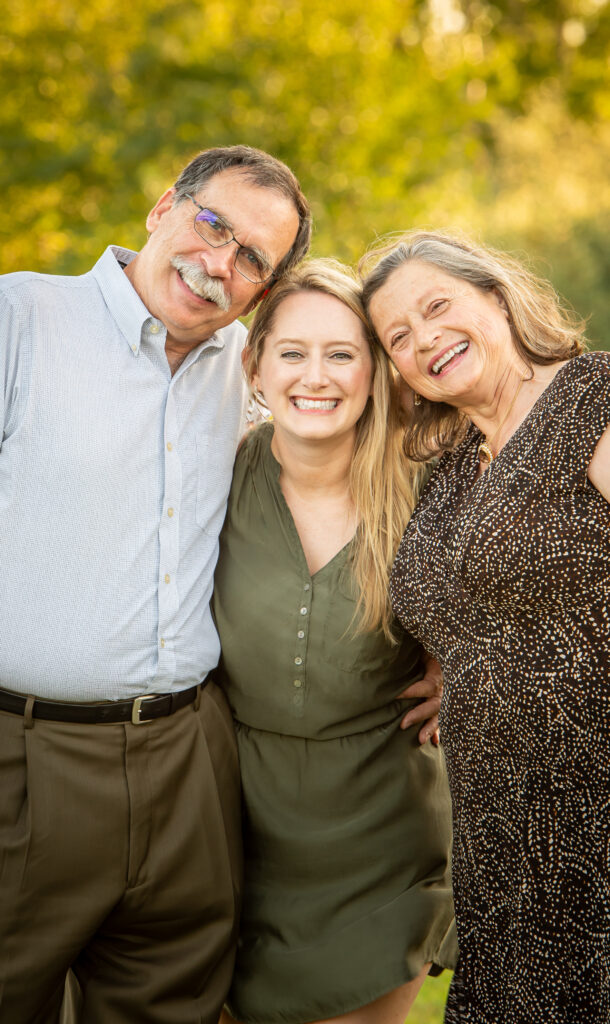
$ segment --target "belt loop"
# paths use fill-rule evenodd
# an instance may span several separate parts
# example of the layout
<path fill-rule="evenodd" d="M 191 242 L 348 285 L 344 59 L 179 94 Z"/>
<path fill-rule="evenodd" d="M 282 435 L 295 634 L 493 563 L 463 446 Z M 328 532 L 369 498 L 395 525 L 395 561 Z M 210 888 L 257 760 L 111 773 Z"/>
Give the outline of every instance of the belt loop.
<path fill-rule="evenodd" d="M 193 708 L 195 712 L 198 712 L 201 703 L 202 687 L 200 684 L 197 688 L 197 694 L 195 700 L 193 704 Z"/>
<path fill-rule="evenodd" d="M 26 702 L 23 716 L 25 729 L 32 729 L 34 725 L 33 714 L 33 710 L 35 701 L 35 697 L 30 695 L 26 697 Z"/>

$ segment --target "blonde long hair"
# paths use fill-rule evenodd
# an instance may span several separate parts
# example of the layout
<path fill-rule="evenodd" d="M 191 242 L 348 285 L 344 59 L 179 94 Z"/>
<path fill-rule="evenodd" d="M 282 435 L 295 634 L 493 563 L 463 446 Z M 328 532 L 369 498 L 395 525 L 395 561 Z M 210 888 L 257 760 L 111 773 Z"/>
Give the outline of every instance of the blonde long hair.
<path fill-rule="evenodd" d="M 414 261 L 430 264 L 456 278 L 464 280 L 484 291 L 494 290 L 502 297 L 508 311 L 512 339 L 516 350 L 530 369 L 535 364 L 547 364 L 576 357 L 585 350 L 584 322 L 562 304 L 549 282 L 537 277 L 513 257 L 467 239 L 438 232 L 412 231 L 374 248 L 363 257 L 359 266 L 363 279 L 363 303 L 368 313 L 373 296 L 401 266 Z M 420 404 L 414 407 L 406 430 L 404 449 L 410 458 L 425 460 L 453 447 L 468 427 L 468 422 L 460 411 L 446 403 L 428 401 L 422 397 Z M 375 264 L 368 274 L 366 268 Z"/>
<path fill-rule="evenodd" d="M 349 484 L 359 523 L 356 534 L 352 566 L 359 594 L 356 616 L 358 632 L 382 630 L 389 642 L 396 643 L 392 630 L 393 617 L 389 594 L 389 574 L 403 532 L 416 503 L 424 473 L 423 469 L 404 457 L 402 446 L 403 431 L 393 369 L 381 347 L 374 342 L 361 299 L 361 286 L 350 269 L 331 259 L 311 259 L 302 263 L 282 278 L 261 303 L 252 322 L 244 355 L 244 370 L 251 386 L 264 349 L 265 340 L 273 327 L 278 309 L 288 296 L 302 291 L 317 292 L 336 298 L 347 306 L 362 323 L 373 360 L 373 388 L 364 411 L 357 424 L 355 447 L 350 472 Z"/>

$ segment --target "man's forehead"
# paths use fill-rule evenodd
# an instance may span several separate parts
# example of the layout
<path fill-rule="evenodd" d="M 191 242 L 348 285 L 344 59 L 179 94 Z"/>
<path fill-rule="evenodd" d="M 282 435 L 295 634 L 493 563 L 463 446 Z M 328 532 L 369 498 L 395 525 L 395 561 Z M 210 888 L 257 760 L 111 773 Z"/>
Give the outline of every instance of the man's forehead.
<path fill-rule="evenodd" d="M 290 198 L 283 193 L 269 185 L 260 184 L 247 175 L 247 170 L 239 168 L 229 168 L 216 173 L 203 184 L 196 197 L 200 200 L 212 196 L 218 201 L 225 199 L 228 203 L 242 198 L 246 203 L 253 193 L 259 193 L 262 200 L 274 195 L 290 204 Z"/>

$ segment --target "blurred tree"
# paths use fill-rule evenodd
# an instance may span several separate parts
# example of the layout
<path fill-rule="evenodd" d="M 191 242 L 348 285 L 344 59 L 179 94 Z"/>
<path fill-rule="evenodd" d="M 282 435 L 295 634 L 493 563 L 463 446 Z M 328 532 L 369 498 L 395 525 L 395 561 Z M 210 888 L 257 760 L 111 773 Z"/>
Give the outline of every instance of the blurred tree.
<path fill-rule="evenodd" d="M 0 181 L 5 201 L 0 211 L 1 271 L 26 267 L 53 272 L 81 272 L 110 241 L 141 245 L 145 213 L 191 155 L 208 145 L 244 142 L 270 150 L 294 167 L 313 203 L 316 218 L 315 251 L 354 261 L 377 234 L 420 224 L 465 228 L 493 242 L 528 250 L 582 313 L 595 312 L 591 324 L 596 342 L 610 339 L 606 300 L 609 270 L 604 252 L 610 197 L 607 169 L 610 154 L 608 70 L 610 8 L 606 0 L 376 0 L 375 5 L 349 0 L 330 8 L 325 0 L 149 0 L 129 6 L 120 0 L 32 0 L 7 0 L 0 33 L 1 143 Z"/>

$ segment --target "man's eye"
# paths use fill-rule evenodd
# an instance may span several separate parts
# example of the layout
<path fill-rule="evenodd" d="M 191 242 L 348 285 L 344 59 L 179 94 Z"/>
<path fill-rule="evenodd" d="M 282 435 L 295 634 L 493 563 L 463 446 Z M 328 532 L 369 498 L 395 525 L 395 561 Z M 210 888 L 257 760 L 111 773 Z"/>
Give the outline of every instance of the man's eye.
<path fill-rule="evenodd" d="M 267 268 L 265 263 L 254 251 L 246 249 L 241 249 L 241 258 L 247 261 L 248 265 L 257 271 L 264 272 Z"/>
<path fill-rule="evenodd" d="M 265 278 L 270 271 L 270 268 L 264 260 L 250 249 L 243 250 L 245 257 L 248 261 L 248 266 L 250 266 L 260 274 L 261 278 Z"/>
<path fill-rule="evenodd" d="M 226 229 L 225 225 L 219 219 L 214 217 L 215 218 L 205 218 L 208 224 L 212 231 L 221 235 L 225 233 Z"/>
<path fill-rule="evenodd" d="M 213 212 L 203 208 L 196 217 L 196 222 L 202 223 L 209 229 L 211 233 L 216 233 L 223 236 L 226 231 L 226 226 Z"/>

